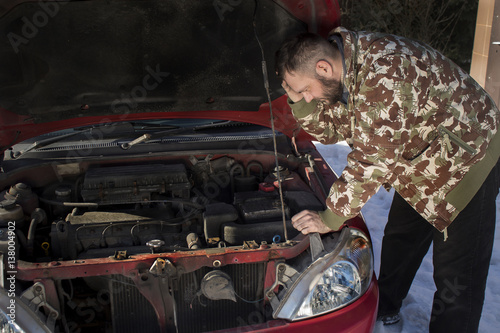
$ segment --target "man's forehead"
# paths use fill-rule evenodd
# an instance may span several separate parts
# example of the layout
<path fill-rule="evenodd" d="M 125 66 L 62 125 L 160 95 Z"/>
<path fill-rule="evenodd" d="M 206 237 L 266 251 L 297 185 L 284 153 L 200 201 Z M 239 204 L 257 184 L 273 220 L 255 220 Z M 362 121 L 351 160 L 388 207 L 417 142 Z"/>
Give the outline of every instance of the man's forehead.
<path fill-rule="evenodd" d="M 303 73 L 301 76 L 301 73 L 296 71 L 285 71 L 284 77 L 285 79 L 288 78 L 296 78 L 300 77 L 305 75 Z"/>
<path fill-rule="evenodd" d="M 306 75 L 295 72 L 286 72 L 284 76 L 284 81 L 293 89 L 297 91 L 301 90 L 301 86 L 305 86 L 307 77 Z"/>

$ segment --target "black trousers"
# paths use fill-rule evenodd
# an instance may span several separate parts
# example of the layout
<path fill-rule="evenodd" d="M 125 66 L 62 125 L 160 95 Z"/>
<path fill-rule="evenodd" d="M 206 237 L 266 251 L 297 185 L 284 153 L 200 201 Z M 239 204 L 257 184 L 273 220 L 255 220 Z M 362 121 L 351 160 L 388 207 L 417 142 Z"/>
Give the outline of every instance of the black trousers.
<path fill-rule="evenodd" d="M 380 298 L 379 303 L 379 316 L 398 313 L 404 299 L 407 295 L 415 275 L 432 242 L 434 272 L 433 276 L 436 288 L 429 327 L 429 332 L 477 332 L 483 306 L 485 289 L 493 245 L 496 219 L 496 197 L 499 191 L 500 181 L 500 168 L 498 163 L 473 199 L 448 228 L 448 239 L 444 242 L 444 235 L 422 218 L 399 194 L 395 194 L 385 229 L 382 245 L 379 281 Z"/>

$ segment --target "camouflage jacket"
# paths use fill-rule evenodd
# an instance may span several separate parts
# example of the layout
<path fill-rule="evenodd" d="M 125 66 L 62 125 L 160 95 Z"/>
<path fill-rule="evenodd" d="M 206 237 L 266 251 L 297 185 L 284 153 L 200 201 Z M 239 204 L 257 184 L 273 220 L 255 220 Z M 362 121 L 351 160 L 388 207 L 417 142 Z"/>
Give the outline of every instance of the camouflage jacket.
<path fill-rule="evenodd" d="M 500 134 L 496 135 L 499 123 L 499 112 L 493 101 L 469 75 L 434 49 L 415 41 L 391 35 L 347 31 L 341 27 L 332 32 L 341 36 L 344 46 L 345 68 L 344 84 L 349 94 L 347 104 L 339 102 L 331 106 L 314 100 L 310 104 L 302 100 L 296 103 L 289 102 L 296 119 L 305 130 L 323 144 L 331 144 L 345 140 L 349 141 L 353 150 L 348 156 L 348 164 L 338 179 L 332 186 L 326 203 L 329 209 L 319 213 L 324 221 L 331 229 L 338 229 L 344 221 L 358 214 L 365 203 L 384 184 L 389 184 L 427 220 L 440 231 L 444 231 L 475 194 L 500 156 Z"/>

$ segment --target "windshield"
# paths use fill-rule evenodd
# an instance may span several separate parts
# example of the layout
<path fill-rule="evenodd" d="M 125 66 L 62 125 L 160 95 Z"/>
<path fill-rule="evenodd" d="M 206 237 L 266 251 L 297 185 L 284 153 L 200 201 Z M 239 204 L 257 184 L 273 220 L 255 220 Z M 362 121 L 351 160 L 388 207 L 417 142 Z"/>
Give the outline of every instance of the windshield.
<path fill-rule="evenodd" d="M 266 100 L 262 71 L 262 50 L 265 56 L 268 73 L 273 74 L 274 52 L 284 39 L 306 29 L 305 25 L 291 16 L 286 10 L 271 1 L 242 1 L 234 2 L 151 0 L 141 1 L 98 1 L 51 2 L 53 16 L 35 2 L 21 3 L 0 19 L 1 39 L 0 60 L 4 66 L 0 74 L 0 107 L 15 113 L 34 116 L 34 122 L 46 122 L 70 117 L 162 111 L 227 110 L 256 111 Z M 275 75 L 270 75 L 271 98 L 276 98 L 283 92 Z M 47 21 L 37 26 L 29 19 L 40 16 L 39 11 L 44 11 Z M 27 37 L 30 23 L 36 30 Z"/>

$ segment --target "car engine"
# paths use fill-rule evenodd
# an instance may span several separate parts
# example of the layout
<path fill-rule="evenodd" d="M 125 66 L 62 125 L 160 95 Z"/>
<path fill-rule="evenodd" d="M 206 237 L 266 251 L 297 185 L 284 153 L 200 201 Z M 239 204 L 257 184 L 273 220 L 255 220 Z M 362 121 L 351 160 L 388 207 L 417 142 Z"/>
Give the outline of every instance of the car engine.
<path fill-rule="evenodd" d="M 190 156 L 187 162 L 183 160 L 170 163 L 157 163 L 122 165 L 91 165 L 80 173 L 62 177 L 40 188 L 33 187 L 26 182 L 19 182 L 0 194 L 0 228 L 6 228 L 6 221 L 18 214 L 16 234 L 20 248 L 19 254 L 26 261 L 41 261 L 108 257 L 126 253 L 130 255 L 141 253 L 155 253 L 240 245 L 253 246 L 285 240 L 283 219 L 287 220 L 287 236 L 292 239 L 297 233 L 289 221 L 292 215 L 304 209 L 323 210 L 323 205 L 298 173 L 282 167 L 280 173 L 283 195 L 284 219 L 275 168 L 270 169 L 259 162 L 253 161 L 243 164 L 228 156 L 197 158 Z"/>

